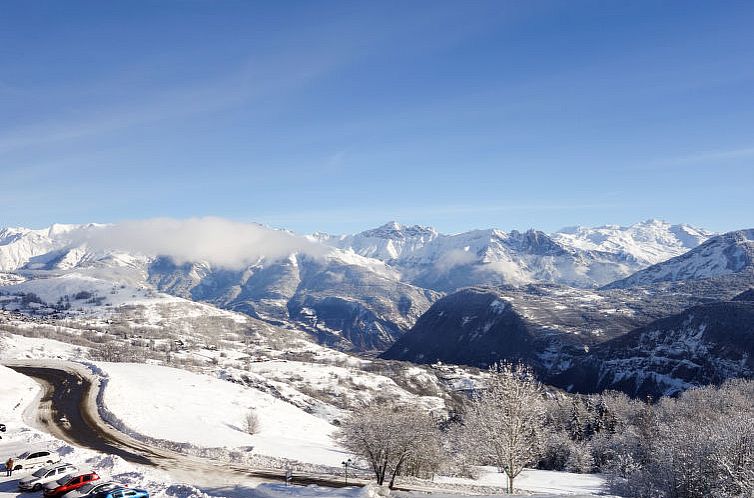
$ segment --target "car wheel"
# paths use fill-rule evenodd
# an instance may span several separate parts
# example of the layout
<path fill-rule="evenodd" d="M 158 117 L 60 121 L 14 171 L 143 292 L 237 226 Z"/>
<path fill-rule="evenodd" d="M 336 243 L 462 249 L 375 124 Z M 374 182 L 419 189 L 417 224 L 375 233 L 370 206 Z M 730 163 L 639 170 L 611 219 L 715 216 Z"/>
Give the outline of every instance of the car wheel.
<path fill-rule="evenodd" d="M 53 462 L 52 460 L 49 460 L 45 463 L 50 464 L 54 463 Z"/>
<path fill-rule="evenodd" d="M 40 490 L 41 490 L 41 484 L 38 483 L 33 486 L 32 491 L 36 492 Z"/>
<path fill-rule="evenodd" d="M 22 466 L 20 465 L 16 465 L 13 470 L 15 471 L 22 470 Z"/>

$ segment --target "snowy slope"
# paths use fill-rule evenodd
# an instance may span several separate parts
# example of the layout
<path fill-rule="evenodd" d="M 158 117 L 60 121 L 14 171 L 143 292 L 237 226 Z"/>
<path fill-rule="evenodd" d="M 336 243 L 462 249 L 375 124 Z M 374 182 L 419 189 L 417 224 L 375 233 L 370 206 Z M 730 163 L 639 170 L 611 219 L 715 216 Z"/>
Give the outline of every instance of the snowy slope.
<path fill-rule="evenodd" d="M 17 227 L 0 228 L 0 272 L 9 272 L 14 271 L 28 263 L 32 259 L 66 247 L 67 243 L 65 235 L 83 226 L 81 225 L 69 225 L 55 224 L 46 229 L 34 230 Z"/>
<path fill-rule="evenodd" d="M 254 448 L 253 453 L 337 467 L 348 456 L 330 439 L 335 427 L 321 419 L 264 392 L 226 381 L 177 369 L 153 365 L 97 362 L 96 366 L 105 373 L 107 379 L 104 402 L 108 410 L 129 428 L 145 436 L 203 447 Z M 252 436 L 244 431 L 244 417 L 252 408 L 259 417 L 259 432 Z"/>
<path fill-rule="evenodd" d="M 551 235 L 553 239 L 566 246 L 583 250 L 607 252 L 634 258 L 644 265 L 656 264 L 682 254 L 696 247 L 715 234 L 706 230 L 683 224 L 675 225 L 659 220 L 653 219 L 627 226 L 609 225 L 593 228 L 580 226 L 565 228 Z"/>
<path fill-rule="evenodd" d="M 754 272 L 754 229 L 749 229 L 731 232 L 713 237 L 698 247 L 682 255 L 652 266 L 636 273 L 625 279 L 612 283 L 607 287 L 614 288 L 623 288 L 640 285 L 649 285 L 664 282 L 669 282 L 702 279 L 748 272 Z"/>

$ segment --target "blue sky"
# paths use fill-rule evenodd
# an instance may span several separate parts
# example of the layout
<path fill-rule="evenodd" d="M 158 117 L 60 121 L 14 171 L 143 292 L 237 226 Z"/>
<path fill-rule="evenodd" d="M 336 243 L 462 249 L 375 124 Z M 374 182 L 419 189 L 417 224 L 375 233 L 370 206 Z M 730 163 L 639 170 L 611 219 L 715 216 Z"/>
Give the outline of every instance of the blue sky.
<path fill-rule="evenodd" d="M 107 222 L 163 216 L 181 218 L 210 215 L 243 221 L 257 221 L 298 231 L 353 232 L 391 220 L 432 225 L 448 233 L 483 227 L 554 230 L 567 225 L 626 224 L 653 217 L 721 230 L 754 227 L 754 3 L 674 1 L 394 2 L 249 2 L 184 0 L 147 2 L 3 1 L 0 33 L 0 224 L 39 227 L 55 222 Z"/>

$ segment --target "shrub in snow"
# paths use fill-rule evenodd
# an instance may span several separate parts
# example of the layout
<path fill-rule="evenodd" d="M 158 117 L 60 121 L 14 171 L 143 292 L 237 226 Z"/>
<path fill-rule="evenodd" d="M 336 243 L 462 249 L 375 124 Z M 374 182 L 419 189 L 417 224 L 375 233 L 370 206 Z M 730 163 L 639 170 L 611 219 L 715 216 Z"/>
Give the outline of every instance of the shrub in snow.
<path fill-rule="evenodd" d="M 244 429 L 248 434 L 253 435 L 258 433 L 260 429 L 260 423 L 259 418 L 255 410 L 253 408 L 245 415 L 244 422 Z"/>

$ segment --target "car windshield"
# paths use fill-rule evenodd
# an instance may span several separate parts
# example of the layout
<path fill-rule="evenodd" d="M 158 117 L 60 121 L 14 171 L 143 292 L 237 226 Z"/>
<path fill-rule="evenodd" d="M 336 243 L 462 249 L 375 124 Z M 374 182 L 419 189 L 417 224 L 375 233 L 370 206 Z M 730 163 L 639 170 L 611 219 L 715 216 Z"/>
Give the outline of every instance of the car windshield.
<path fill-rule="evenodd" d="M 83 494 L 87 494 L 90 490 L 91 491 L 94 486 L 94 484 L 90 483 L 79 488 L 79 493 Z"/>
<path fill-rule="evenodd" d="M 29 456 L 29 452 L 25 452 L 21 454 L 16 458 L 21 459 L 25 459 Z"/>
<path fill-rule="evenodd" d="M 65 484 L 71 479 L 70 476 L 64 476 L 57 480 L 56 483 L 59 485 L 63 485 Z"/>
<path fill-rule="evenodd" d="M 92 484 L 88 485 L 90 488 L 83 490 L 85 488 L 81 488 L 83 494 L 87 494 L 90 490 L 90 489 L 96 492 L 103 492 L 112 490 L 121 486 L 115 483 L 104 483 L 102 484 L 96 484 L 98 485 Z"/>
<path fill-rule="evenodd" d="M 45 468 L 40 468 L 33 473 L 32 476 L 37 477 L 41 477 L 45 476 L 49 469 Z"/>

